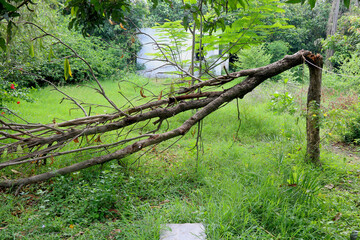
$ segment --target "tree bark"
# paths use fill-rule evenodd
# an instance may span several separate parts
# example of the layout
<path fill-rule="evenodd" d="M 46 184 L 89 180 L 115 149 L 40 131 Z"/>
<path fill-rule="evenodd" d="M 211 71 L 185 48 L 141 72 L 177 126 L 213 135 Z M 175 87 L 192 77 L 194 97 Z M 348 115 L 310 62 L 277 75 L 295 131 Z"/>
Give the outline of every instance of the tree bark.
<path fill-rule="evenodd" d="M 307 143 L 306 160 L 313 163 L 317 165 L 321 165 L 320 158 L 320 123 L 321 115 L 320 117 L 321 90 L 322 74 L 323 60 L 322 56 L 318 54 L 319 55 L 311 55 L 306 59 L 309 59 L 307 63 L 309 67 L 310 73 L 310 83 L 308 91 L 307 102 L 306 131 L 307 129 Z"/>

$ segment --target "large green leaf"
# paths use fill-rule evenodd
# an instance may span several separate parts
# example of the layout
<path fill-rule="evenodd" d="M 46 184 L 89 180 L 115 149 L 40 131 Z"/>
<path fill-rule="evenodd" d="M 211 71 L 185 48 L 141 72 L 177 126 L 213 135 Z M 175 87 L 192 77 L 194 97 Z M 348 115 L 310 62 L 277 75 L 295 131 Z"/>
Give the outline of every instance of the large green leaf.
<path fill-rule="evenodd" d="M 17 10 L 18 9 L 14 6 L 10 4 L 4 0 L 0 0 L 0 4 L 1 2 L 2 6 L 6 8 L 6 10 L 9 10 L 7 11 L 13 12 Z"/>
<path fill-rule="evenodd" d="M 72 74 L 70 64 L 68 58 L 65 58 L 64 65 L 64 76 L 66 81 L 70 76 L 71 78 Z"/>
<path fill-rule="evenodd" d="M 285 2 L 287 3 L 294 4 L 299 3 L 303 2 L 301 1 L 303 0 L 289 0 Z"/>
<path fill-rule="evenodd" d="M 315 6 L 316 2 L 316 0 L 308 0 L 311 8 L 312 10 Z"/>
<path fill-rule="evenodd" d="M 55 57 L 52 47 L 50 47 L 48 58 L 48 59 L 50 62 L 52 58 Z"/>
<path fill-rule="evenodd" d="M 34 46 L 32 42 L 31 43 L 29 49 L 29 53 L 30 57 L 34 58 L 35 54 L 34 50 Z"/>
<path fill-rule="evenodd" d="M 12 38 L 12 29 L 13 25 L 16 25 L 12 22 L 14 21 L 9 21 L 7 25 L 7 30 L 6 28 L 7 36 L 7 44 L 9 44 L 11 42 Z"/>
<path fill-rule="evenodd" d="M 1 48 L 5 53 L 6 49 L 6 42 L 4 38 L 0 37 L 0 46 Z"/>

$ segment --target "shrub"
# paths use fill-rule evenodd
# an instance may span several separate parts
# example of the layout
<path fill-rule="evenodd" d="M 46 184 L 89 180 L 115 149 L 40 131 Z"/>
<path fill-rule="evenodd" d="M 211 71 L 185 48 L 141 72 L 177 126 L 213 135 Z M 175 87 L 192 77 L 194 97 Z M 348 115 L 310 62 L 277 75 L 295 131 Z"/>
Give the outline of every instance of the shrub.
<path fill-rule="evenodd" d="M 237 72 L 239 70 L 255 68 L 264 66 L 270 64 L 271 58 L 272 60 L 272 55 L 267 53 L 265 48 L 264 45 L 255 45 L 257 46 L 252 46 L 249 48 L 243 49 L 239 51 L 238 56 L 238 62 L 233 63 L 236 67 Z"/>
<path fill-rule="evenodd" d="M 283 82 L 284 88 L 284 89 L 281 93 L 277 91 L 272 94 L 271 95 L 270 107 L 272 111 L 279 112 L 279 113 L 288 112 L 291 114 L 295 114 L 297 107 L 296 109 L 294 98 L 285 88 L 288 82 L 288 78 L 285 78 Z"/>
<path fill-rule="evenodd" d="M 0 77 L 0 109 L 5 106 L 7 102 L 13 102 L 17 101 L 19 104 L 21 99 L 28 101 L 31 101 L 31 99 L 28 95 L 29 91 L 29 89 L 25 88 L 18 88 L 17 84 L 13 82 L 12 83 L 4 80 Z"/>
<path fill-rule="evenodd" d="M 15 82 L 21 87 L 36 87 L 47 84 L 43 81 L 39 81 L 39 76 L 56 84 L 78 83 L 90 78 L 90 73 L 87 66 L 81 61 L 73 56 L 73 52 L 57 42 L 55 39 L 49 36 L 41 37 L 44 33 L 32 25 L 23 25 L 19 24 L 6 52 L 0 49 L 0 75 L 5 76 L 8 82 Z M 100 80 L 105 79 L 109 77 L 119 70 L 126 69 L 134 69 L 136 60 L 134 56 L 140 46 L 133 35 L 133 32 L 119 26 L 107 24 L 107 32 L 112 32 L 111 36 L 105 36 L 97 32 L 92 35 L 85 38 L 78 32 L 68 30 L 67 26 L 68 22 L 67 17 L 61 17 L 58 12 L 50 6 L 46 4 L 36 7 L 36 18 L 31 21 L 42 27 L 49 33 L 57 37 L 73 49 L 91 65 L 95 73 Z M 65 57 L 69 59 L 73 76 L 65 81 L 64 76 L 64 61 Z"/>
<path fill-rule="evenodd" d="M 286 42 L 279 40 L 280 41 L 276 41 L 268 43 L 266 46 L 268 54 L 270 54 L 272 55 L 271 62 L 274 62 L 279 60 L 283 58 L 289 51 L 289 44 Z"/>
<path fill-rule="evenodd" d="M 347 143 L 352 143 L 356 145 L 360 145 L 360 117 L 355 118 L 352 122 L 348 123 L 347 131 L 344 135 L 344 141 Z"/>
<path fill-rule="evenodd" d="M 337 71 L 338 74 L 330 73 L 325 73 L 324 76 L 326 80 L 325 84 L 330 87 L 343 91 L 348 91 L 349 89 L 355 91 L 360 92 L 359 82 L 360 84 L 360 43 L 356 52 L 351 53 L 350 57 L 344 58 L 341 61 L 341 65 Z"/>

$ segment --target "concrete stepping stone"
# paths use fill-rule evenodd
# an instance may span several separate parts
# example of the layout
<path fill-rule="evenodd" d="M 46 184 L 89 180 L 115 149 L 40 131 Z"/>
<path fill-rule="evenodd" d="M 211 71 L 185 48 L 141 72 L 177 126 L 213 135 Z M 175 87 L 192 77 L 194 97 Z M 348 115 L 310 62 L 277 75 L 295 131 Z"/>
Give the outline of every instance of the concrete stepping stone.
<path fill-rule="evenodd" d="M 183 224 L 166 224 L 162 230 L 161 231 L 160 236 L 160 240 L 206 240 L 205 228 L 203 224 L 199 223 L 187 223 Z"/>

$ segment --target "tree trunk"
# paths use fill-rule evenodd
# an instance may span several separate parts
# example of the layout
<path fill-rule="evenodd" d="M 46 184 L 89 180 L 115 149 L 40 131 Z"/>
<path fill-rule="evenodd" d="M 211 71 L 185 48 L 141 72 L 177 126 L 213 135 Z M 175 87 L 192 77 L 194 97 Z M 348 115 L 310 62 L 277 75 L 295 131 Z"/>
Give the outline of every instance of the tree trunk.
<path fill-rule="evenodd" d="M 326 32 L 327 38 L 335 34 L 337 29 L 337 24 L 339 12 L 340 4 L 340 0 L 333 0 L 332 6 L 331 10 L 329 14 L 329 17 L 327 25 L 327 34 Z M 326 64 L 325 62 L 326 67 L 330 69 L 330 71 L 333 67 L 330 61 L 329 62 L 329 58 L 333 56 L 334 52 L 334 49 L 327 49 L 326 52 Z"/>
<path fill-rule="evenodd" d="M 308 58 L 308 64 L 310 72 L 310 82 L 308 91 L 307 104 L 306 131 L 307 129 L 307 147 L 306 160 L 313 163 L 317 165 L 321 165 L 320 158 L 320 116 L 321 88 L 323 60 L 322 56 L 318 54 L 319 55 L 313 55 Z"/>

